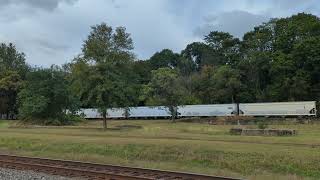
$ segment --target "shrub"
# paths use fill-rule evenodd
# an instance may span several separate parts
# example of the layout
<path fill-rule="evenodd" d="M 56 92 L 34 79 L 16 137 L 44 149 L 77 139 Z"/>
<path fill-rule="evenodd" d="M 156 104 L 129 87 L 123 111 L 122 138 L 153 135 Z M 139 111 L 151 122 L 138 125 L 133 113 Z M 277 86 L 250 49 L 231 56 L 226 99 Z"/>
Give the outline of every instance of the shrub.
<path fill-rule="evenodd" d="M 61 117 L 51 118 L 40 119 L 32 118 L 27 118 L 21 119 L 21 122 L 24 124 L 33 124 L 37 125 L 54 126 L 73 125 L 82 122 L 86 120 L 82 117 L 77 115 L 66 114 L 64 115 L 59 116 Z"/>
<path fill-rule="evenodd" d="M 79 120 L 79 117 L 71 114 L 66 114 L 65 109 L 70 109 L 73 113 L 75 109 L 77 109 L 76 105 L 78 105 L 77 99 L 72 92 L 68 87 L 68 82 L 66 79 L 66 73 L 62 68 L 55 66 L 46 69 L 36 68 L 31 71 L 27 74 L 26 80 L 22 89 L 18 95 L 19 109 L 19 113 L 18 117 L 23 123 L 45 125 L 70 125 Z"/>

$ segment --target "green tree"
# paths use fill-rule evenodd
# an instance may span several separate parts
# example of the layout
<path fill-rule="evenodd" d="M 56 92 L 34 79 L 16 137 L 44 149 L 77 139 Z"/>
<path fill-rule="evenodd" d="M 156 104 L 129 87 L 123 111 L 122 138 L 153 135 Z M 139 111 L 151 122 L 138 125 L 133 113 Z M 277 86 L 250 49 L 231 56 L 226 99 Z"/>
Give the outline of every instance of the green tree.
<path fill-rule="evenodd" d="M 196 90 L 197 94 L 202 101 L 202 103 L 214 104 L 217 103 L 233 103 L 238 102 L 238 96 L 241 95 L 242 84 L 240 78 L 240 74 L 238 70 L 234 69 L 227 65 L 223 66 L 216 68 L 209 66 L 205 66 L 202 70 L 200 75 L 195 79 L 196 85 Z"/>
<path fill-rule="evenodd" d="M 307 38 L 320 35 L 320 21 L 318 17 L 310 14 L 303 13 L 299 13 L 296 15 L 294 15 L 290 17 L 286 18 L 277 19 L 274 23 L 273 30 L 275 38 L 274 39 L 274 45 L 275 49 L 282 51 L 284 53 L 288 54 L 292 52 L 295 45 L 296 44 L 302 41 L 306 38 Z"/>
<path fill-rule="evenodd" d="M 254 28 L 254 30 L 249 32 L 244 35 L 240 50 L 242 59 L 237 68 L 240 70 L 242 83 L 245 84 L 247 93 L 253 95 L 248 99 L 242 99 L 246 101 L 276 101 L 311 100 L 319 97 L 319 53 L 317 49 L 319 49 L 320 22 L 319 18 L 313 15 L 300 13 L 287 18 L 272 19 L 268 22 Z"/>
<path fill-rule="evenodd" d="M 270 72 L 271 66 L 273 59 L 273 49 L 274 35 L 273 30 L 275 19 L 254 28 L 254 30 L 249 32 L 245 34 L 241 43 L 241 52 L 242 58 L 237 67 L 240 71 L 242 84 L 246 86 L 245 91 L 247 95 L 240 97 L 240 101 L 245 102 L 263 102 L 268 101 L 267 92 L 266 88 L 270 83 Z"/>
<path fill-rule="evenodd" d="M 150 83 L 147 84 L 144 88 L 145 96 L 144 96 L 147 100 L 147 104 L 152 105 L 162 105 L 166 106 L 169 110 L 171 115 L 172 120 L 174 123 L 177 115 L 177 110 L 178 106 L 184 103 L 186 98 L 185 93 L 185 88 L 181 85 L 181 81 L 179 81 L 178 74 L 175 70 L 168 68 L 160 68 L 152 71 L 152 77 Z"/>
<path fill-rule="evenodd" d="M 138 96 L 138 87 L 135 81 L 137 78 L 133 68 L 133 55 L 131 51 L 133 48 L 133 43 L 130 35 L 126 32 L 124 27 L 118 27 L 114 30 L 109 26 L 104 23 L 99 25 L 93 26 L 88 38 L 84 43 L 82 50 L 83 55 L 75 59 L 71 67 L 72 89 L 82 101 L 84 106 L 97 107 L 102 114 L 103 118 L 104 129 L 107 129 L 107 108 L 126 107 L 137 102 Z"/>
<path fill-rule="evenodd" d="M 211 48 L 206 44 L 202 42 L 194 42 L 192 43 L 187 45 L 185 49 L 181 52 L 181 56 L 186 59 L 190 62 L 193 62 L 196 70 L 199 71 L 200 71 L 202 67 L 212 63 L 212 57 L 216 56 L 215 55 Z"/>
<path fill-rule="evenodd" d="M 187 77 L 196 72 L 196 65 L 192 59 L 191 61 L 191 59 L 180 56 L 180 58 L 178 60 L 177 64 L 177 68 L 181 76 L 185 76 Z"/>
<path fill-rule="evenodd" d="M 320 36 L 311 36 L 313 37 L 306 38 L 300 42 L 296 44 L 295 44 L 292 56 L 298 69 L 301 69 L 296 74 L 300 77 L 295 79 L 301 79 L 304 82 L 301 84 L 297 84 L 300 88 L 304 87 L 310 87 L 309 91 L 304 91 L 309 95 L 303 94 L 305 95 L 299 95 L 296 97 L 304 97 L 304 100 L 315 100 L 320 101 L 320 50 L 319 52 L 320 46 Z M 298 75 L 299 72 L 302 75 Z M 306 85 L 307 82 L 307 86 Z"/>
<path fill-rule="evenodd" d="M 51 68 L 46 69 L 36 68 L 27 74 L 25 83 L 24 83 L 23 88 L 19 93 L 19 116 L 23 122 L 34 123 L 38 124 L 51 125 L 61 125 L 68 124 L 72 123 L 71 119 L 67 116 L 66 111 L 73 103 L 68 88 L 68 84 L 66 78 L 66 73 L 60 67 L 56 66 L 51 66 Z"/>
<path fill-rule="evenodd" d="M 210 47 L 212 52 L 214 52 L 214 54 L 211 58 L 211 62 L 206 63 L 209 65 L 234 65 L 238 63 L 239 57 L 240 45 L 240 41 L 238 38 L 234 38 L 231 34 L 223 32 L 213 31 L 209 33 L 209 34 L 205 36 L 204 40 L 206 44 Z"/>
<path fill-rule="evenodd" d="M 155 70 L 159 68 L 170 67 L 168 68 L 173 68 L 177 67 L 178 60 L 179 58 L 179 54 L 173 52 L 172 50 L 168 49 L 163 49 L 162 51 L 158 52 L 157 52 L 152 56 L 150 57 L 149 62 L 150 63 L 153 70 Z"/>
<path fill-rule="evenodd" d="M 138 98 L 138 101 L 136 105 L 141 106 L 145 106 L 146 102 L 145 103 L 145 99 L 139 97 L 142 97 L 144 92 L 142 87 L 150 82 L 151 78 L 151 73 L 152 69 L 151 65 L 148 60 L 138 60 L 133 62 L 133 72 L 135 73 L 136 77 L 137 78 L 133 80 L 136 82 Z"/>
<path fill-rule="evenodd" d="M 25 55 L 17 51 L 14 45 L 10 43 L 7 45 L 3 43 L 0 46 L 0 114 L 6 114 L 7 118 L 11 117 L 17 113 L 17 103 L 16 105 L 17 93 L 19 92 L 22 82 L 25 78 L 25 75 L 29 68 L 28 67 L 25 62 Z"/>
<path fill-rule="evenodd" d="M 240 74 L 238 70 L 234 69 L 229 66 L 220 66 L 216 71 L 213 76 L 213 81 L 216 82 L 214 86 L 216 92 L 215 96 L 222 101 L 227 102 L 231 102 L 233 103 L 238 102 L 238 98 L 237 98 L 240 92 L 241 87 Z"/>

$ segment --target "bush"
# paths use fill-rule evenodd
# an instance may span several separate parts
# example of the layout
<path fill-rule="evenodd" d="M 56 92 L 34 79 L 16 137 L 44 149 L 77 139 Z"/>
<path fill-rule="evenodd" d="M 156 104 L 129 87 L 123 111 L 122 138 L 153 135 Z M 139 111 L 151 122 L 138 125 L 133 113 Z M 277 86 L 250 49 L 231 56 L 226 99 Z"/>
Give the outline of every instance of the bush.
<path fill-rule="evenodd" d="M 68 87 L 68 82 L 66 79 L 66 73 L 61 67 L 53 66 L 47 69 L 36 68 L 29 72 L 26 77 L 26 80 L 21 90 L 18 95 L 19 114 L 18 116 L 22 121 L 22 123 L 45 125 L 71 125 L 80 120 L 80 117 L 70 114 L 66 114 L 66 109 L 70 109 L 73 113 L 77 108 L 78 102 L 76 97 Z"/>
<path fill-rule="evenodd" d="M 62 115 L 58 118 L 49 118 L 43 119 L 25 118 L 20 121 L 24 124 L 45 125 L 43 126 L 57 126 L 70 125 L 74 125 L 81 122 L 85 121 L 85 119 L 79 115 L 65 114 L 66 115 Z"/>

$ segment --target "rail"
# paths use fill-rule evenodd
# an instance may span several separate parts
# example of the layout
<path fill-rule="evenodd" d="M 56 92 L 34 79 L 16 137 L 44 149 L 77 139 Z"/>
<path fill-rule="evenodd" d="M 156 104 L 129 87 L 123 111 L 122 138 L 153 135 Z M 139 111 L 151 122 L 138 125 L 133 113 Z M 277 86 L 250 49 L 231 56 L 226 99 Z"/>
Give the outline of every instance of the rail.
<path fill-rule="evenodd" d="M 31 170 L 37 172 L 41 172 L 49 174 L 70 177 L 86 179 L 96 179 L 100 180 L 104 179 L 115 180 L 150 180 L 154 179 L 169 180 L 213 180 L 238 180 L 235 178 L 216 176 L 212 176 L 200 174 L 188 173 L 182 172 L 166 171 L 154 169 L 136 168 L 132 167 L 103 164 L 92 163 L 75 161 L 63 160 L 41 158 L 20 156 L 10 155 L 4 154 L 0 154 L 0 167 L 13 169 L 24 170 Z"/>

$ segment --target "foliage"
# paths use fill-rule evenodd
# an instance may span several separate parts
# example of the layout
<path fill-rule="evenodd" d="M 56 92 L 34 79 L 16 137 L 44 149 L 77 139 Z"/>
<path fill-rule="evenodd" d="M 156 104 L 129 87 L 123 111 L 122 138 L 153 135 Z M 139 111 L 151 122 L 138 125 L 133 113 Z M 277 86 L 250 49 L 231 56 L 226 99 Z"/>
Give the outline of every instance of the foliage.
<path fill-rule="evenodd" d="M 175 70 L 168 68 L 159 68 L 159 69 L 152 71 L 152 76 L 151 80 L 144 88 L 144 92 L 145 92 L 144 96 L 147 100 L 147 103 L 151 105 L 162 105 L 167 106 L 171 114 L 172 120 L 173 120 L 173 122 L 177 115 L 177 106 L 183 104 L 184 101 L 186 97 L 185 90 L 183 86 L 181 86 L 181 84 L 178 78 L 178 74 Z"/>
<path fill-rule="evenodd" d="M 203 99 L 202 103 L 214 104 L 214 103 L 237 102 L 237 96 L 239 95 L 240 91 L 242 85 L 240 79 L 240 73 L 234 69 L 226 65 L 216 68 L 209 66 L 205 66 L 202 70 L 200 75 L 196 77 L 195 83 L 196 85 L 196 89 L 195 91 L 201 99 Z"/>
<path fill-rule="evenodd" d="M 320 21 L 318 17 L 308 14 L 301 13 L 291 17 L 271 20 L 263 25 L 256 27 L 253 31 L 246 33 L 242 44 L 243 59 L 240 66 L 247 87 L 247 91 L 255 95 L 249 100 L 250 102 L 261 101 L 288 101 L 311 100 L 317 100 L 319 97 L 319 73 L 318 75 L 319 62 L 318 58 L 319 52 L 317 49 L 320 41 L 316 41 L 320 33 Z M 310 44 L 312 40 L 312 45 Z"/>
<path fill-rule="evenodd" d="M 17 106 L 16 102 L 17 94 L 21 87 L 22 82 L 25 78 L 25 75 L 28 70 L 28 67 L 25 62 L 25 55 L 17 51 L 15 46 L 11 43 L 7 45 L 2 43 L 0 46 L 0 114 L 5 114 L 8 116 L 5 118 L 12 118 L 13 115 L 17 113 Z"/>
<path fill-rule="evenodd" d="M 66 115 L 66 110 L 69 109 L 69 105 L 74 103 L 71 98 L 70 92 L 68 89 L 68 85 L 65 77 L 65 73 L 60 67 L 56 66 L 51 66 L 51 68 L 45 69 L 39 68 L 33 69 L 27 74 L 23 89 L 18 93 L 19 99 L 19 116 L 24 122 L 28 123 L 32 123 L 46 125 L 63 125 L 72 123 L 71 115 Z"/>
<path fill-rule="evenodd" d="M 150 56 L 149 62 L 153 70 L 154 69 L 155 69 L 167 67 L 172 68 L 177 67 L 178 60 L 179 58 L 179 54 L 175 53 L 171 50 L 167 49 L 164 49 L 160 52 L 156 52 L 151 58 Z"/>
<path fill-rule="evenodd" d="M 104 120 L 104 128 L 106 128 L 106 124 L 107 108 L 122 107 L 127 107 L 131 104 L 137 102 L 138 87 L 135 83 L 136 79 L 136 74 L 133 73 L 133 56 L 131 52 L 133 44 L 130 34 L 127 34 L 124 27 L 117 27 L 113 32 L 113 28 L 103 23 L 102 24 L 94 26 L 83 46 L 83 56 L 76 58 L 71 66 L 71 74 L 70 78 L 72 83 L 72 89 L 77 95 L 83 103 L 84 106 L 95 107 L 102 113 Z"/>

